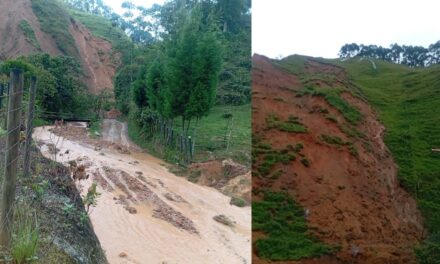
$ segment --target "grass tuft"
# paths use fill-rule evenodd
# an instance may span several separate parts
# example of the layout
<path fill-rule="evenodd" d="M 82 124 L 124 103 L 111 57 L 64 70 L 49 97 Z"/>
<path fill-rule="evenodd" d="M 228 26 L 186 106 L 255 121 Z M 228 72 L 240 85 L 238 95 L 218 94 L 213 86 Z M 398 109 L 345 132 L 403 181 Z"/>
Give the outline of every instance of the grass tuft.
<path fill-rule="evenodd" d="M 27 206 L 21 204 L 17 209 L 15 215 L 13 238 L 11 249 L 11 256 L 15 264 L 20 264 L 29 263 L 33 261 L 37 260 L 37 252 L 39 241 L 39 227 L 36 219 L 36 215 L 32 214 L 32 210 Z"/>

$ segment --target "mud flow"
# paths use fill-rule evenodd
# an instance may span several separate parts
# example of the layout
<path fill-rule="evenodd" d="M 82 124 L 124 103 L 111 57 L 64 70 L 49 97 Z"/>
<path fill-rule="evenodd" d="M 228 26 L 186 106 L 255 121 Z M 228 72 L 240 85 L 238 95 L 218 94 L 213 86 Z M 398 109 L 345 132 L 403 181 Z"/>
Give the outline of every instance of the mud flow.
<path fill-rule="evenodd" d="M 230 205 L 230 198 L 213 188 L 197 185 L 170 173 L 166 168 L 164 162 L 143 152 L 128 139 L 126 124 L 113 120 L 103 120 L 102 140 L 91 140 L 87 135 L 85 124 L 73 123 L 63 127 L 36 127 L 33 137 L 37 141 L 44 156 L 71 167 L 77 185 L 83 196 L 94 182 L 100 194 L 96 207 L 90 208 L 90 219 L 110 264 L 128 263 L 144 264 L 149 263 L 250 263 L 251 255 L 251 212 L 250 207 L 241 208 Z M 219 215 L 224 215 L 234 223 L 230 227 L 212 219 Z"/>

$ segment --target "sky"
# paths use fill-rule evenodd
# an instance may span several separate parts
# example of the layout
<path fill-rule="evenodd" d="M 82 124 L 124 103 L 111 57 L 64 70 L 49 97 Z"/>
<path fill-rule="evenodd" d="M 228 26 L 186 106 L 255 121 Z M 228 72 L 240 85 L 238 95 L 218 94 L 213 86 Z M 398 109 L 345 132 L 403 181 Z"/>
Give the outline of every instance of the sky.
<path fill-rule="evenodd" d="M 122 14 L 123 12 L 121 6 L 121 4 L 126 0 L 104 0 L 105 3 L 110 6 L 113 10 L 119 14 Z M 129 0 L 136 5 L 140 5 L 146 7 L 151 7 L 154 3 L 161 4 L 162 4 L 166 1 L 164 0 Z"/>
<path fill-rule="evenodd" d="M 279 58 L 294 54 L 297 54 L 328 58 L 336 58 L 341 46 L 347 43 L 374 44 L 386 47 L 393 43 L 397 43 L 401 45 L 420 45 L 426 47 L 440 39 L 439 13 L 440 7 L 440 0 L 371 0 L 367 1 L 345 0 L 252 0 L 252 46 L 253 52 L 273 58 Z"/>

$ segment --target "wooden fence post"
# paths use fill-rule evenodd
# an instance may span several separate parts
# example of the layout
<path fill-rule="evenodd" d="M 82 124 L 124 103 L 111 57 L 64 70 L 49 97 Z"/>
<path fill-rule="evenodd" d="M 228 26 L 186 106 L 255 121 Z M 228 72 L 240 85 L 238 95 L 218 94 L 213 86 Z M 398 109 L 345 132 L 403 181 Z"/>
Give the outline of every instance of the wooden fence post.
<path fill-rule="evenodd" d="M 6 154 L 5 173 L 2 188 L 2 192 L 0 202 L 0 247 L 6 249 L 10 248 L 13 217 L 13 211 L 15 196 L 17 169 L 20 134 L 20 128 L 21 106 L 23 90 L 23 70 L 14 69 L 11 71 L 10 82 L 10 88 L 8 110 L 8 118 Z"/>
<path fill-rule="evenodd" d="M 9 82 L 4 89 L 5 89 L 6 98 L 8 97 L 10 93 L 9 92 L 10 89 Z M 7 118 L 5 115 L 4 124 L 4 128 L 7 129 Z M 8 100 L 6 100 L 5 103 L 5 110 L 8 106 Z"/>
<path fill-rule="evenodd" d="M 31 77 L 31 84 L 29 92 L 29 99 L 28 114 L 26 130 L 26 140 L 24 156 L 24 162 L 23 173 L 24 177 L 28 177 L 29 176 L 30 164 L 30 156 L 32 140 L 33 123 L 34 111 L 35 103 L 36 91 L 36 87 L 37 81 L 36 77 Z"/>
<path fill-rule="evenodd" d="M 5 87 L 3 83 L 0 83 L 0 119 L 6 119 L 6 113 L 2 113 L 3 105 L 4 97 L 3 99 Z M 2 124 L 0 124 L 0 128 L 2 128 Z M 5 129 L 6 131 L 6 126 Z"/>
<path fill-rule="evenodd" d="M 191 136 L 190 135 L 188 139 L 189 153 L 189 161 L 191 162 L 193 159 L 193 140 Z"/>
<path fill-rule="evenodd" d="M 0 84 L 0 110 L 2 109 L 3 103 L 2 104 L 3 100 L 4 86 L 1 82 Z"/>

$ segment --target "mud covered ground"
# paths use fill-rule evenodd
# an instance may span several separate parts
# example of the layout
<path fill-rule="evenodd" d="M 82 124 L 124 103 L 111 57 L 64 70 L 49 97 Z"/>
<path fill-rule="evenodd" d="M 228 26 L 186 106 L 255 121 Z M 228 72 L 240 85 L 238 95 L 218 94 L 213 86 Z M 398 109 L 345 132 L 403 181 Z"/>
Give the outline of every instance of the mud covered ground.
<path fill-rule="evenodd" d="M 84 195 L 93 182 L 97 183 L 100 195 L 96 206 L 91 210 L 91 221 L 110 263 L 250 263 L 251 253 L 251 211 L 249 206 L 241 208 L 230 204 L 231 198 L 213 188 L 197 185 L 169 172 L 164 162 L 142 152 L 128 140 L 124 124 L 114 120 L 105 120 L 103 124 L 102 139 L 91 139 L 83 126 L 52 128 L 48 127 L 35 129 L 34 139 L 40 143 L 42 153 L 47 157 L 66 164 L 74 160 L 77 166 L 85 166 L 88 179 L 75 183 Z M 226 225 L 217 221 L 219 215 L 225 216 L 232 224 Z"/>

